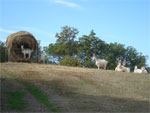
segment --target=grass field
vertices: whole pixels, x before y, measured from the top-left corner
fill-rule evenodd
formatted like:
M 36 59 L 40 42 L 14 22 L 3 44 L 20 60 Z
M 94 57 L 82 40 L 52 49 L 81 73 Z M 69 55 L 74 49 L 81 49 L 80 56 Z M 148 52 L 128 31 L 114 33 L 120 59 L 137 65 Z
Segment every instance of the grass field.
M 25 63 L 0 63 L 1 74 L 0 78 L 1 82 L 1 108 L 2 112 L 53 112 L 92 112 L 90 113 L 97 112 L 139 112 L 143 113 L 146 112 L 150 112 L 150 75 L 139 74 L 119 72 L 116 72 L 112 70 L 101 70 L 85 68 L 69 67 L 54 65 L 39 64 Z M 11 95 L 14 91 L 19 91 L 24 92 L 20 100 L 26 103 L 21 109 L 11 109 L 9 102 Z M 49 103 L 47 106 L 44 102 Z M 10 74 L 16 76 L 10 76 Z M 8 91 L 8 93 L 5 92 Z

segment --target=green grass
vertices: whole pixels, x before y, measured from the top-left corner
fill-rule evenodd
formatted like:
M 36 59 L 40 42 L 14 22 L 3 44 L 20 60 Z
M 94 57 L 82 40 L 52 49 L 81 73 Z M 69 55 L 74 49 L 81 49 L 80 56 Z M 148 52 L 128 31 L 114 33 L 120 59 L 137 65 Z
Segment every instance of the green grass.
M 0 80 L 3 81 L 6 79 L 2 77 L 1 78 L 0 76 Z
M 54 83 L 52 85 L 51 83 L 51 88 L 57 92 L 57 93 L 62 94 L 63 90 L 60 84 Z
M 87 80 L 83 80 L 84 83 L 87 84 L 90 82 Z
M 24 109 L 26 104 L 23 99 L 24 95 L 25 97 L 25 92 L 21 91 L 17 91 L 9 92 L 7 91 L 6 93 L 11 95 L 8 99 L 8 108 L 14 110 L 23 110 Z
M 18 79 L 17 75 L 10 73 L 8 73 L 6 74 L 13 78 L 20 83 L 25 86 L 28 91 L 38 100 L 51 110 L 53 112 L 57 112 L 57 110 L 54 106 L 49 100 L 48 102 L 48 96 L 41 92 L 38 88 L 33 85 L 28 84 L 30 83 L 24 82 Z
M 47 95 L 46 95 L 43 93 L 37 88 L 36 87 L 25 82 L 22 82 L 23 84 L 30 93 L 42 103 L 48 107 L 51 111 L 56 112 L 57 112 L 57 110 L 52 103 L 48 101 L 48 99 Z
M 19 81 L 17 75 L 13 74 L 9 72 L 6 72 L 7 75 L 13 78 L 18 81 Z

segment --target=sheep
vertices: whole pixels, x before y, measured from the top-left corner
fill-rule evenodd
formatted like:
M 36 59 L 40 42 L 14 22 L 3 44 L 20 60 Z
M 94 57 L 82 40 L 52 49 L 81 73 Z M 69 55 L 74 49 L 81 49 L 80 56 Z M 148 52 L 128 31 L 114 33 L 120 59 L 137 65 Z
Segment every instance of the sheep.
M 24 47 L 25 46 L 21 45 L 21 49 L 23 54 L 24 54 L 24 58 L 26 58 L 27 53 L 28 55 L 28 59 L 30 59 L 31 55 L 32 51 L 33 53 L 33 48 L 32 50 L 30 49 L 24 49 Z
M 43 51 L 40 51 L 39 60 L 39 62 L 41 62 L 45 64 L 45 57 L 43 55 Z
M 93 54 L 94 59 L 96 62 L 95 63 L 99 70 L 101 66 L 103 68 L 106 69 L 108 63 L 109 62 L 104 59 L 97 59 L 95 54 Z
M 121 64 L 121 58 L 119 59 L 118 57 L 117 60 L 117 68 L 116 66 L 115 71 L 126 72 L 130 72 L 130 68 L 129 67 L 125 67 L 126 63 L 126 61 L 125 59 L 122 66 Z

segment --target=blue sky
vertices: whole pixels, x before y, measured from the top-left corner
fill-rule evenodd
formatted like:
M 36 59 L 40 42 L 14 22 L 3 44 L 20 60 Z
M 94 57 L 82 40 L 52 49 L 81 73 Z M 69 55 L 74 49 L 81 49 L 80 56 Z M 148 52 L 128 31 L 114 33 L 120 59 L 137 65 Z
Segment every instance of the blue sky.
M 5 41 L 8 35 L 15 32 L 23 30 L 30 32 L 35 36 L 37 40 L 41 40 L 41 45 L 46 47 L 49 43 L 53 43 L 56 41 L 55 36 L 55 32 L 60 32 L 62 27 L 66 25 L 77 28 L 80 32 L 78 36 L 88 35 L 92 29 L 96 32 L 97 37 L 101 38 L 103 40 L 108 43 L 112 42 L 116 42 L 124 44 L 127 46 L 132 46 L 138 50 L 138 52 L 142 52 L 145 55 L 150 55 L 150 0 L 0 0 L 0 40 Z M 150 57 L 148 60 L 148 64 L 150 64 Z

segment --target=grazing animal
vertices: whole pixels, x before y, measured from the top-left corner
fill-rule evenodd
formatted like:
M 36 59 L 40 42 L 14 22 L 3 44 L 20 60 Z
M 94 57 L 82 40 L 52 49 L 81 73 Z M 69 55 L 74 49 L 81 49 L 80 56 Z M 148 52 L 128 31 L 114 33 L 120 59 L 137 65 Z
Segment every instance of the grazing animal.
M 108 63 L 109 62 L 104 59 L 97 59 L 95 54 L 93 54 L 94 59 L 96 62 L 95 63 L 99 70 L 101 66 L 103 69 L 106 69 Z
M 44 63 L 45 65 L 45 57 L 43 55 L 43 51 L 40 51 L 39 60 L 40 63 Z
M 125 59 L 123 62 L 123 66 L 122 66 L 125 71 L 126 72 L 130 72 L 130 68 L 128 67 L 126 67 L 126 63 L 127 63 Z
M 135 66 L 134 71 L 134 73 L 143 73 L 143 70 L 142 69 L 138 69 L 137 66 Z
M 118 63 L 117 68 L 116 66 L 115 71 L 123 72 L 124 71 L 121 65 L 121 63 Z
M 117 68 L 116 66 L 115 71 L 124 72 L 130 72 L 130 68 L 129 67 L 125 67 L 126 63 L 126 61 L 125 59 L 122 66 L 121 62 L 121 58 L 117 58 Z
M 141 67 L 142 73 L 147 74 L 148 74 L 147 69 L 146 71 L 145 67 Z
M 122 71 L 121 60 L 122 59 L 117 58 L 117 68 L 116 66 L 115 71 Z
M 24 49 L 24 47 L 25 46 L 21 45 L 21 49 L 23 54 L 24 54 L 24 58 L 26 58 L 26 55 L 28 55 L 28 59 L 30 59 L 31 55 L 32 51 L 33 53 L 33 48 L 32 50 L 30 49 Z

